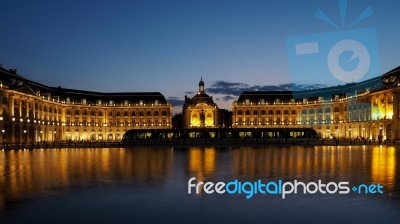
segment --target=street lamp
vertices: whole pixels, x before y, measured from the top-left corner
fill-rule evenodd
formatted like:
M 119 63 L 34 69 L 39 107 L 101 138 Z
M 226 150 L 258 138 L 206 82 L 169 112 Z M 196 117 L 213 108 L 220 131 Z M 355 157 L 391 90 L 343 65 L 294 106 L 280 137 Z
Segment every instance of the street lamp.
M 2 129 L 2 133 L 3 143 L 5 143 L 5 131 L 6 130 Z
M 27 142 L 26 137 L 26 132 L 28 131 L 24 130 L 23 129 L 24 137 L 24 142 L 26 143 Z

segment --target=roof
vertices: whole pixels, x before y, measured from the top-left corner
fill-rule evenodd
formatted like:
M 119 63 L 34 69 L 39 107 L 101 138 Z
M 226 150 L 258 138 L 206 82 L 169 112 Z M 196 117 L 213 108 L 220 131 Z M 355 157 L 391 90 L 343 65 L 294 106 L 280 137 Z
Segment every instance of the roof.
M 311 101 L 314 101 L 321 97 L 326 100 L 335 99 L 336 96 L 339 96 L 340 98 L 357 94 L 367 91 L 371 91 L 378 90 L 384 88 L 382 80 L 385 75 L 373 78 L 357 83 L 350 83 L 348 84 L 330 87 L 315 89 L 300 91 L 247 91 L 242 93 L 239 97 L 237 101 L 239 103 L 244 103 L 246 99 L 251 101 L 249 102 L 258 102 L 263 99 L 267 102 L 264 103 L 272 103 L 278 99 L 283 102 L 287 102 L 294 99 L 296 103 L 297 102 L 301 102 L 305 98 Z M 397 76 L 400 75 L 400 67 L 398 67 L 397 70 L 393 70 L 389 73 L 393 75 L 393 72 L 396 71 Z M 400 82 L 400 77 L 398 79 Z
M 52 98 L 56 97 L 62 100 L 66 101 L 67 98 L 74 102 L 79 102 L 83 99 L 85 99 L 87 104 L 96 104 L 97 100 L 102 100 L 102 102 L 114 101 L 114 103 L 120 103 L 127 100 L 131 103 L 138 103 L 141 101 L 146 104 L 153 104 L 157 99 L 159 104 L 166 104 L 167 102 L 164 96 L 159 92 L 105 92 L 107 93 L 100 92 L 80 90 L 61 88 L 63 87 L 52 87 L 39 83 L 29 80 L 19 75 L 17 75 L 15 70 L 7 70 L 0 67 L 0 79 L 3 85 L 7 86 L 9 89 L 21 92 L 32 95 L 48 95 Z

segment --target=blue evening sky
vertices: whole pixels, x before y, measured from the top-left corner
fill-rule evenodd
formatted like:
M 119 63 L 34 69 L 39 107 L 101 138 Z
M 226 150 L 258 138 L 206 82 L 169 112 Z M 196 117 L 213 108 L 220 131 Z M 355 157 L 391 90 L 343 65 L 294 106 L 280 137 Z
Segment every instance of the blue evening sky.
M 183 99 L 185 92 L 196 91 L 201 74 L 206 84 L 206 89 L 218 81 L 251 87 L 255 85 L 277 85 L 291 82 L 286 45 L 286 39 L 295 36 L 338 31 L 349 28 L 349 24 L 367 7 L 371 7 L 374 14 L 350 28 L 375 27 L 377 35 L 381 72 L 385 72 L 399 66 L 400 38 L 399 24 L 400 18 L 398 1 L 379 0 L 349 0 L 345 25 L 341 26 L 338 0 L 315 0 L 237 1 L 233 0 L 195 1 L 191 0 L 175 1 L 154 0 L 132 1 L 75 1 L 67 0 L 35 1 L 1 0 L 0 27 L 0 64 L 6 68 L 16 68 L 19 74 L 29 79 L 52 86 L 108 92 L 129 91 L 159 91 L 169 98 Z M 319 8 L 339 25 L 336 29 L 313 16 Z M 223 108 L 229 108 L 233 97 L 222 99 L 225 94 L 211 94 Z M 315 77 L 315 84 L 330 84 L 320 77 Z

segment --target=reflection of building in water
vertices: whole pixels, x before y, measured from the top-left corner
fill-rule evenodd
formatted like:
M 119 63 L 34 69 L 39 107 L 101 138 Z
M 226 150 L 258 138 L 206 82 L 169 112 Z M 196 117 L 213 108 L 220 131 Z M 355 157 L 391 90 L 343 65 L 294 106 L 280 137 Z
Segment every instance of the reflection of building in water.
M 256 178 L 263 178 L 288 179 L 292 180 L 296 179 L 304 181 L 315 181 L 316 178 L 325 180 L 338 181 L 349 181 L 354 184 L 369 183 L 381 183 L 386 189 L 399 188 L 400 186 L 394 186 L 398 177 L 396 177 L 396 151 L 394 147 L 374 147 L 352 146 L 350 147 L 317 147 L 313 148 L 301 147 L 255 149 L 255 148 L 232 150 L 232 170 L 235 177 L 244 176 L 249 179 Z
M 1 191 L 0 198 L 0 205 L 12 201 L 39 194 L 45 194 L 55 188 L 65 187 L 78 184 L 79 186 L 91 184 L 101 181 L 113 182 L 114 180 L 129 179 L 142 182 L 159 182 L 167 179 L 171 172 L 173 152 L 169 150 L 116 149 L 54 149 L 50 150 L 22 150 L 0 151 L 0 187 Z
M 394 183 L 396 178 L 396 150 L 394 146 L 388 147 L 383 147 L 377 146 L 372 149 L 372 155 L 371 178 L 374 183 Z M 384 186 L 386 189 L 393 189 L 393 184 Z
M 203 181 L 208 177 L 212 176 L 215 172 L 216 152 L 215 148 L 192 148 L 188 150 L 189 156 L 188 160 L 189 166 L 189 174 L 194 177 L 196 177 L 197 181 Z

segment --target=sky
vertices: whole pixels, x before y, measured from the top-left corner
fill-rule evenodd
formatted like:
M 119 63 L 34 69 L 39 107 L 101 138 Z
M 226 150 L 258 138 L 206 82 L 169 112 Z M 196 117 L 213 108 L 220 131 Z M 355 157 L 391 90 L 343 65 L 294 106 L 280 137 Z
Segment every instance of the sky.
M 340 6 L 347 1 L 329 0 L 238 1 L 234 0 L 195 1 L 191 0 L 177 1 L 148 0 L 138 1 L 73 1 L 69 0 L 35 1 L 1 0 L 0 27 L 0 64 L 5 68 L 16 68 L 19 74 L 29 79 L 51 86 L 105 92 L 161 92 L 174 106 L 174 112 L 179 112 L 185 95 L 192 96 L 196 93 L 200 77 L 204 80 L 207 93 L 212 96 L 220 108 L 230 109 L 233 101 L 244 90 L 272 90 L 305 89 L 339 84 L 325 75 L 315 75 L 311 71 L 323 72 L 322 67 L 327 68 L 327 51 L 334 45 L 328 41 L 338 42 L 342 38 L 349 38 L 340 32 L 348 30 L 356 38 L 367 39 L 366 48 L 370 50 L 373 73 L 367 77 L 377 76 L 399 66 L 400 36 L 398 21 L 400 21 L 399 2 L 386 0 L 349 0 L 343 18 Z M 308 62 L 304 62 L 293 56 L 288 43 L 289 39 L 300 40 L 300 36 L 313 37 L 320 47 L 321 52 Z M 369 6 L 371 14 L 359 22 L 350 26 Z M 318 10 L 322 11 L 337 27 L 315 16 Z M 376 36 L 364 35 L 357 30 L 373 27 Z M 350 69 L 356 67 L 361 60 L 350 63 Z

